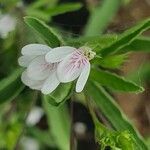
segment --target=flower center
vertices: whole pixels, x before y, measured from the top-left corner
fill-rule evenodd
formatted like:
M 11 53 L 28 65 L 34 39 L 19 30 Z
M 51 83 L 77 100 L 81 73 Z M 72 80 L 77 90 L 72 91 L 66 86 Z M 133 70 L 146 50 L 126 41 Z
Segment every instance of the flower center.
M 93 59 L 95 57 L 96 53 L 92 51 L 92 49 L 88 47 L 84 46 L 82 47 L 79 48 L 79 49 L 85 57 L 89 60 Z

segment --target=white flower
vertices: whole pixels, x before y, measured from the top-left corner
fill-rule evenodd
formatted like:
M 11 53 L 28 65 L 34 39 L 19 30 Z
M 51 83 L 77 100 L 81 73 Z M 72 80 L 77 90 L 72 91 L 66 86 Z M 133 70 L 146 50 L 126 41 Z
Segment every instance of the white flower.
M 32 126 L 37 124 L 40 120 L 44 114 L 44 112 L 42 108 L 36 106 L 34 107 L 33 107 L 28 116 L 26 121 L 27 125 Z
M 95 54 L 89 47 L 81 47 L 78 49 L 68 46 L 64 46 L 51 49 L 51 48 L 45 45 L 39 44 L 30 44 L 22 48 L 22 55 L 24 55 L 19 58 L 19 64 L 24 67 L 28 67 L 27 68 L 23 73 L 21 78 L 23 83 L 33 89 L 41 90 L 43 94 L 48 94 L 55 90 L 60 83 L 60 82 L 65 83 L 70 82 L 78 78 L 76 85 L 76 92 L 81 92 L 83 89 L 87 81 L 90 71 L 90 63 L 89 61 L 94 58 Z
M 6 38 L 9 32 L 15 29 L 16 24 L 16 20 L 8 14 L 4 14 L 6 15 L 1 15 L 0 18 L 0 35 L 2 38 Z
M 51 51 L 47 53 L 45 58 L 47 62 L 51 63 L 55 63 L 60 62 L 58 65 L 57 70 L 57 76 L 60 82 L 64 83 L 73 81 L 74 80 L 78 78 L 76 85 L 76 92 L 81 92 L 83 89 L 86 83 L 89 76 L 90 70 L 90 60 L 93 59 L 96 53 L 92 51 L 91 50 L 89 47 L 81 47 L 78 49 L 72 47 L 65 46 L 61 48 L 55 48 L 51 50 Z
M 49 63 L 45 61 L 45 55 L 52 50 L 51 48 L 45 45 L 39 44 L 29 44 L 22 48 L 22 52 L 21 50 L 23 56 L 21 56 L 18 60 L 19 64 L 24 67 L 28 67 L 27 68 L 22 74 L 22 76 L 21 78 L 23 83 L 33 89 L 41 90 L 43 94 L 48 94 L 55 90 L 60 83 L 57 77 L 56 72 L 57 67 L 58 63 Z
M 34 138 L 29 137 L 25 136 L 24 135 L 21 139 L 20 146 L 21 144 L 21 148 L 19 149 L 26 150 L 40 150 L 40 145 L 38 141 Z

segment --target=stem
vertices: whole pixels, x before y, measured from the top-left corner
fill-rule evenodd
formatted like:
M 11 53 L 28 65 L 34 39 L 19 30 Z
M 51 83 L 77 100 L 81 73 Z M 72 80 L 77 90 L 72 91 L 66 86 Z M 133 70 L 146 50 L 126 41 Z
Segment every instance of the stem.
M 121 5 L 121 0 L 103 0 L 102 5 L 99 6 L 92 11 L 94 12 L 91 12 L 91 15 L 88 22 L 86 27 L 84 36 L 94 36 L 102 33 L 107 27 L 109 23 L 113 18 L 116 14 Z

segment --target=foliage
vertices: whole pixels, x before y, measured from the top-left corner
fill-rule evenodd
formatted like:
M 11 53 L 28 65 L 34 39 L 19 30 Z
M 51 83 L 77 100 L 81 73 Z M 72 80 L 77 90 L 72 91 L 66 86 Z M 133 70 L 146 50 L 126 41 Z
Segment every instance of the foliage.
M 0 71 L 7 71 L 1 76 L 0 87 L 0 105 L 5 107 L 0 110 L 0 148 L 12 149 L 16 146 L 17 140 L 19 140 L 22 129 L 25 122 L 25 115 L 35 103 L 34 100 L 42 101 L 42 107 L 45 111 L 48 124 L 46 131 L 42 131 L 36 127 L 26 127 L 26 134 L 35 138 L 39 141 L 41 148 L 44 144 L 45 146 L 58 148 L 61 150 L 69 150 L 70 126 L 70 118 L 68 108 L 66 102 L 74 96 L 74 82 L 59 85 L 55 91 L 47 95 L 35 96 L 33 91 L 28 92 L 29 89 L 25 88 L 20 79 L 20 76 L 23 70 L 18 68 L 17 61 L 21 47 L 26 44 L 28 37 L 32 37 L 33 29 L 35 32 L 34 36 L 39 38 L 37 39 L 33 39 L 34 42 L 41 41 L 39 42 L 44 43 L 53 48 L 63 45 L 75 46 L 77 49 L 81 46 L 89 46 L 92 50 L 96 52 L 96 57 L 91 62 L 92 65 L 90 75 L 83 93 L 87 95 L 90 100 L 95 105 L 89 108 L 93 110 L 97 109 L 108 119 L 113 129 L 109 129 L 104 125 L 101 124 L 95 116 L 93 119 L 95 126 L 96 140 L 100 145 L 102 150 L 103 150 L 108 146 L 113 150 L 117 149 L 124 150 L 148 150 L 144 140 L 131 122 L 123 112 L 114 99 L 110 94 L 114 92 L 131 92 L 136 95 L 145 89 L 137 83 L 137 74 L 133 74 L 127 79 L 114 72 L 116 68 L 118 71 L 123 63 L 128 60 L 129 52 L 150 52 L 150 37 L 141 36 L 142 33 L 150 28 L 150 19 L 146 19 L 120 34 L 102 34 L 119 9 L 125 2 L 120 0 L 109 0 L 103 1 L 102 5 L 98 6 L 90 12 L 90 17 L 86 26 L 84 34 L 77 38 L 71 37 L 64 37 L 54 31 L 59 30 L 59 27 L 54 26 L 50 27 L 47 23 L 50 21 L 53 25 L 52 17 L 61 14 L 68 13 L 72 11 L 76 11 L 82 7 L 82 4 L 78 3 L 58 4 L 55 0 L 50 4 L 48 0 L 41 1 L 39 0 L 25 7 L 22 11 L 24 15 L 20 18 L 16 15 L 21 24 L 20 28 L 24 28 L 22 32 L 18 31 L 13 31 L 15 40 L 11 38 L 12 34 L 10 33 L 8 39 L 1 39 L 1 49 L 0 56 L 5 62 L 1 66 Z M 2 123 L 3 117 L 11 112 L 11 104 L 13 107 L 15 102 L 19 108 L 8 122 L 8 124 Z M 16 11 L 17 0 L 10 4 L 0 1 L 2 3 L 7 6 L 1 11 L 4 13 L 8 12 L 13 9 Z M 141 78 L 145 81 L 149 80 L 149 75 L 150 71 L 149 67 L 149 63 L 147 63 L 141 73 Z M 31 32 L 21 21 L 24 16 L 24 22 L 26 23 L 31 30 Z M 12 56 L 12 60 L 16 60 L 15 64 L 11 64 L 10 59 Z M 23 39 L 16 36 L 21 37 L 23 31 Z M 84 102 L 88 103 L 86 98 Z M 20 106 L 20 100 L 22 104 Z M 51 139 L 53 142 L 49 142 Z M 7 74 L 13 72 L 9 75 Z

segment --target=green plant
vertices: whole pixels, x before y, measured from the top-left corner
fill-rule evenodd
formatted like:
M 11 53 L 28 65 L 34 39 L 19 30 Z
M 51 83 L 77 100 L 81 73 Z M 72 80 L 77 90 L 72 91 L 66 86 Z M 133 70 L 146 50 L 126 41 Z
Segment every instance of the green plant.
M 129 52 L 135 51 L 133 52 L 143 51 L 150 52 L 150 41 L 149 37 L 141 36 L 142 33 L 150 28 L 150 19 L 145 20 L 132 27 L 121 34 L 110 35 L 112 34 L 104 35 L 97 35 L 97 33 L 101 33 L 106 27 L 112 17 L 116 12 L 122 2 L 118 0 L 115 0 L 111 2 L 106 1 L 101 8 L 97 8 L 95 12 L 91 15 L 93 19 L 89 20 L 87 27 L 85 31 L 85 35 L 78 38 L 70 38 L 64 37 L 55 32 L 56 29 L 51 27 L 38 18 L 40 18 L 47 22 L 50 17 L 67 12 L 73 11 L 78 9 L 82 6 L 79 4 L 66 4 L 58 6 L 54 4 L 54 7 L 48 7 L 43 10 L 43 5 L 47 5 L 47 1 L 43 2 L 39 1 L 29 6 L 25 11 L 29 16 L 24 17 L 24 21 L 32 30 L 28 31 L 31 38 L 33 32 L 35 37 L 39 37 L 35 40 L 53 48 L 61 46 L 71 46 L 78 48 L 85 46 L 91 49 L 94 53 L 95 57 L 90 61 L 91 65 L 90 74 L 84 89 L 82 92 L 85 96 L 84 103 L 93 103 L 89 107 L 95 126 L 95 132 L 96 140 L 101 145 L 101 149 L 103 150 L 108 146 L 115 150 L 115 149 L 130 150 L 149 150 L 144 141 L 144 140 L 126 116 L 110 94 L 112 92 L 131 92 L 136 94 L 143 92 L 144 88 L 130 80 L 115 74 L 114 69 L 119 69 L 122 64 L 128 59 Z M 12 134 L 7 132 L 5 136 L 6 140 L 11 134 L 14 140 L 9 148 L 8 143 L 2 141 L 0 145 L 9 149 L 13 149 L 16 145 L 19 133 L 23 132 L 20 128 L 24 128 L 23 124 L 24 122 L 26 111 L 30 109 L 34 103 L 32 105 L 32 99 L 38 99 L 42 101 L 42 105 L 48 119 L 48 126 L 49 124 L 48 134 L 35 129 L 35 132 L 29 130 L 29 133 L 35 136 L 40 142 L 53 147 L 57 147 L 62 150 L 69 150 L 70 118 L 66 105 L 67 100 L 71 100 L 76 94 L 74 87 L 75 82 L 62 83 L 51 93 L 44 95 L 38 92 L 38 96 L 34 91 L 29 91 L 23 84 L 20 79 L 20 76 L 23 70 L 21 69 L 16 69 L 17 64 L 13 64 L 12 69 L 8 68 L 7 73 L 3 76 L 8 75 L 0 81 L 0 103 L 3 107 L 7 105 L 6 110 L 2 108 L 2 113 L 7 113 L 9 109 L 7 107 L 11 107 L 10 104 L 11 100 L 16 100 L 19 106 L 19 100 L 20 98 L 25 110 L 21 107 L 22 112 L 19 116 L 17 121 L 16 117 L 10 115 L 10 119 L 15 120 L 10 126 L 10 131 L 14 131 Z M 95 114 L 95 108 L 101 111 L 103 115 L 107 118 L 111 125 L 112 129 L 108 129 L 108 127 L 102 125 Z M 17 60 L 19 54 L 13 58 L 10 50 L 11 48 L 15 49 L 18 45 L 14 42 L 8 48 L 7 55 L 10 60 Z M 6 123 L 5 127 L 1 126 L 2 134 L 0 137 L 4 134 L 3 130 L 5 131 L 8 125 Z M 113 4 L 111 9 L 113 14 L 109 15 L 108 11 L 110 8 L 110 3 Z M 103 17 L 107 17 L 105 21 L 100 20 L 96 23 L 97 18 L 103 19 Z M 48 139 L 53 139 L 53 143 L 49 145 Z M 11 129 L 15 123 L 18 128 L 16 129 Z M 41 139 L 40 135 L 47 138 Z M 11 62 L 7 61 L 6 66 Z M 9 75 L 10 71 L 13 73 Z M 149 71 L 149 67 L 147 72 Z M 15 114 L 17 114 L 16 110 Z

